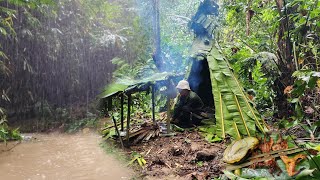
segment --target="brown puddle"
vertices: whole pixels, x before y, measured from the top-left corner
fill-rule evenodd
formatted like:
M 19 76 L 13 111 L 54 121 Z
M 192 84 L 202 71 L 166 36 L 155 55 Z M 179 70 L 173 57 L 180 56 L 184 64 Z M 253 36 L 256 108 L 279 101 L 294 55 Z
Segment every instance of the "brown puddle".
M 14 146 L 16 142 L 10 142 L 7 147 L 2 143 L 0 146 L 0 179 L 3 180 L 65 180 L 98 180 L 102 179 L 107 180 L 123 180 L 130 179 L 134 175 L 133 171 L 127 168 L 113 157 L 105 153 L 99 146 L 100 139 L 98 135 L 94 134 L 79 134 L 75 135 L 59 134 L 33 134 L 34 139 L 22 142 L 9 151 L 3 151 L 13 146 Z

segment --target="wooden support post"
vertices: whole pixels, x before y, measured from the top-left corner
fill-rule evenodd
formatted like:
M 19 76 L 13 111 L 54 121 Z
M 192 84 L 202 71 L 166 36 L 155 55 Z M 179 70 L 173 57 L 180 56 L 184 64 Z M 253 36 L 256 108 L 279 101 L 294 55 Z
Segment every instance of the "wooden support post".
M 124 94 L 121 94 L 121 131 L 125 130 L 124 129 Z
M 170 97 L 171 96 L 167 95 L 167 134 L 169 134 L 171 130 L 170 129 L 170 122 L 171 118 L 170 109 Z
M 130 115 L 131 111 L 130 113 L 131 103 L 131 94 L 128 94 L 128 105 L 127 110 L 128 108 L 127 115 L 127 125 L 126 129 L 127 127 L 126 131 L 127 141 L 127 146 L 129 146 L 129 136 L 130 122 Z
M 124 145 L 122 139 L 122 138 L 118 129 L 116 121 L 113 115 L 112 117 L 114 124 L 114 126 L 119 138 L 122 148 L 123 149 L 124 149 Z
M 171 132 L 170 127 L 171 115 L 170 111 L 171 111 L 170 101 L 172 97 L 173 99 L 173 93 L 172 88 L 173 82 L 171 78 L 168 78 L 166 87 L 167 87 L 167 134 L 168 134 Z
M 156 124 L 155 117 L 155 85 L 152 85 L 152 116 L 153 124 L 155 125 Z
M 108 107 L 108 111 L 111 111 L 112 109 L 112 97 L 111 97 L 109 98 L 108 99 L 108 104 L 107 102 Z
M 104 112 L 104 116 L 107 117 L 108 115 L 108 99 L 106 98 L 107 99 L 103 99 L 103 104 Z

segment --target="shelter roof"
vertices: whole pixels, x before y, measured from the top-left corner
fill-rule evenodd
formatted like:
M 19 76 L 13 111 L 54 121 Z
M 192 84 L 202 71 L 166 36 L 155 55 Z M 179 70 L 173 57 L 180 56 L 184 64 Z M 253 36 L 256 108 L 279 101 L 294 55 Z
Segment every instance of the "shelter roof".
M 128 79 L 130 78 L 124 79 L 119 79 L 112 83 L 107 85 L 103 90 L 103 92 L 99 95 L 100 99 L 108 98 L 116 95 L 120 93 L 132 93 L 136 92 L 145 91 L 149 88 L 150 85 L 163 83 L 169 79 L 181 78 L 185 75 L 183 74 L 179 74 L 167 72 L 164 72 L 160 73 L 156 73 L 149 77 L 141 79 Z

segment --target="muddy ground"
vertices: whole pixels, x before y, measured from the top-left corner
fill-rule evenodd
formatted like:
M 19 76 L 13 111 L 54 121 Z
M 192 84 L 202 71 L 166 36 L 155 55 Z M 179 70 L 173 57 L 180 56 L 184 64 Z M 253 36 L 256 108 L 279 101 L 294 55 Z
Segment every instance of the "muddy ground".
M 137 152 L 143 156 L 147 163 L 147 164 L 144 168 L 140 168 L 141 177 L 148 179 L 209 179 L 217 177 L 221 174 L 221 161 L 225 145 L 222 143 L 208 143 L 197 131 L 188 132 L 187 131 L 180 133 L 177 132 L 175 136 L 167 137 L 158 137 L 147 142 L 138 144 L 127 149 L 128 153 Z
M 10 142 L 6 145 L 5 143 L 0 143 L 0 179 L 3 180 L 41 180 L 45 179 L 54 180 L 69 180 L 73 179 L 78 180 L 82 180 L 115 179 L 128 180 L 135 176 L 134 171 L 126 166 L 126 164 L 118 160 L 110 154 L 106 154 L 102 148 L 100 148 L 101 137 L 97 134 L 89 131 L 73 134 L 63 134 L 58 132 L 47 134 L 24 134 L 24 140 L 20 142 Z

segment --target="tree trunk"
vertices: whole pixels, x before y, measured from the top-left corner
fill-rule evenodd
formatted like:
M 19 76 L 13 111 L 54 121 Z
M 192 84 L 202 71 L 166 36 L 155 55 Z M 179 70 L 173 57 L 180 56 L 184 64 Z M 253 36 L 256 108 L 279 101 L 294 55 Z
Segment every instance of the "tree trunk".
M 294 65 L 292 59 L 292 44 L 290 40 L 290 36 L 289 21 L 288 13 L 286 7 L 284 11 L 282 11 L 285 5 L 285 0 L 275 0 L 278 9 L 281 19 L 278 32 L 278 43 L 277 41 L 278 49 L 278 55 L 280 59 L 282 64 L 279 66 L 283 68 L 282 71 L 287 73 L 290 77 L 294 70 Z
M 155 50 L 153 55 L 153 59 L 158 70 L 162 72 L 163 70 L 164 72 L 164 65 L 161 54 L 161 41 L 160 26 L 160 22 L 159 5 L 159 0 L 153 0 L 153 26 L 154 44 Z

